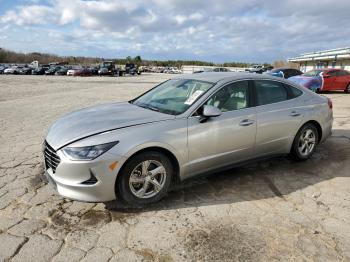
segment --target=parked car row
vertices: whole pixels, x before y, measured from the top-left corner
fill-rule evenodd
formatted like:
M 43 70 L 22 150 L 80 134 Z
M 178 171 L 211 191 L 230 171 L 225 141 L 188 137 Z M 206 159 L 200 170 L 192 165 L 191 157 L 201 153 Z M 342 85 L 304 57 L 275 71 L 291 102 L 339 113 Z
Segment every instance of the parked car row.
M 231 71 L 227 68 L 223 67 L 218 67 L 214 68 L 204 68 L 200 70 L 195 71 L 193 72 L 194 74 L 197 73 L 214 72 L 229 72 Z
M 158 73 L 178 74 L 182 74 L 183 73 L 182 70 L 177 67 L 172 67 L 154 66 L 142 66 L 142 70 L 143 72 Z
M 0 74 L 11 74 L 44 75 L 57 75 L 80 76 L 108 76 L 122 76 L 126 74 L 135 75 L 141 74 L 141 70 L 136 65 L 132 63 L 128 63 L 124 66 L 117 66 L 114 62 L 110 61 L 106 61 L 97 66 L 91 66 L 69 65 L 61 65 L 53 63 L 49 65 L 38 65 L 38 64 L 34 67 L 30 65 L 10 65 L 6 66 L 4 65 L 0 65 Z

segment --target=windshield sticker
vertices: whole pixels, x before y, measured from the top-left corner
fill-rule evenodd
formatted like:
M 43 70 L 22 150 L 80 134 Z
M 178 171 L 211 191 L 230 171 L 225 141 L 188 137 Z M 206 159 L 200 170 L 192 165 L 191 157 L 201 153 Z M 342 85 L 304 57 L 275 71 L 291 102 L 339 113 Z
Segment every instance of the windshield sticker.
M 190 105 L 200 96 L 205 92 L 201 90 L 198 90 L 194 92 L 185 102 L 186 105 Z

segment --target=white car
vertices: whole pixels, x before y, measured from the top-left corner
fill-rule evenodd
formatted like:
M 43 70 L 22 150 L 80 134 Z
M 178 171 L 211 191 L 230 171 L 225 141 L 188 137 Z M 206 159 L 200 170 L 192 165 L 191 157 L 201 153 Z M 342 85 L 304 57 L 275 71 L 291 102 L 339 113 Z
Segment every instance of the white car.
M 4 74 L 15 74 L 19 73 L 19 68 L 17 66 L 13 66 L 4 70 Z
M 67 76 L 74 76 L 75 69 L 69 69 L 67 72 Z

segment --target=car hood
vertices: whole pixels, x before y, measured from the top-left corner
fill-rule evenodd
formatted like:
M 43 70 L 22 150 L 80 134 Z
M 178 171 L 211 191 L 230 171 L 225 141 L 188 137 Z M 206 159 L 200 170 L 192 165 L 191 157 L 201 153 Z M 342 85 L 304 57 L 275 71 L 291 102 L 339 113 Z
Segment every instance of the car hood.
M 127 102 L 118 102 L 120 103 L 115 103 L 85 108 L 71 113 L 58 119 L 50 128 L 46 138 L 47 143 L 56 150 L 73 142 L 93 135 L 121 128 L 170 119 L 174 119 L 176 116 L 164 114 L 139 107 Z

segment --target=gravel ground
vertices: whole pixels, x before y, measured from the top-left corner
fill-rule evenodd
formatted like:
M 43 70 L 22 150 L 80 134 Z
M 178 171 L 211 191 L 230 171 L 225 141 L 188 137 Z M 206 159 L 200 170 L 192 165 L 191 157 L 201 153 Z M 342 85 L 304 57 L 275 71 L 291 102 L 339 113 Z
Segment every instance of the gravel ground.
M 0 76 L 0 261 L 208 261 L 350 261 L 350 95 L 341 93 L 325 94 L 333 99 L 335 118 L 333 136 L 318 148 L 311 160 L 299 164 L 287 158 L 279 158 L 253 164 L 207 177 L 196 178 L 175 186 L 164 200 L 145 209 L 133 209 L 120 205 L 117 201 L 103 204 L 83 203 L 62 198 L 45 182 L 41 151 L 41 145 L 47 129 L 56 118 L 75 109 L 106 102 L 128 100 L 170 76 L 164 75 L 144 75 L 136 77 L 112 78 L 76 78 L 48 76 Z

